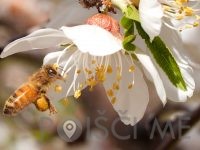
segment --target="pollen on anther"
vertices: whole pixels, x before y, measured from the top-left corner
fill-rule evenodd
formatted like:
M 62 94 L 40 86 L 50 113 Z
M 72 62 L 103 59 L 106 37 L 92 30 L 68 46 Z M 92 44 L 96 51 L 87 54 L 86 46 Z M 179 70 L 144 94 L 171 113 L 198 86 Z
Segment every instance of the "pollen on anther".
M 79 89 L 75 91 L 74 96 L 77 100 L 81 95 L 81 89 L 80 91 Z
M 106 80 L 105 71 L 105 67 L 103 66 L 99 67 L 96 67 L 96 71 L 95 76 L 96 74 L 97 81 L 102 83 Z
M 96 60 L 92 60 L 92 64 L 95 64 L 96 62 Z
M 54 90 L 56 90 L 54 91 L 58 93 L 62 91 L 62 87 L 60 85 L 56 85 Z
M 129 72 L 134 72 L 135 68 L 136 67 L 132 66 L 129 68 Z
M 90 75 L 91 73 L 92 75 L 92 71 L 86 68 L 85 69 L 86 73 Z
M 120 73 L 117 73 L 117 81 L 120 81 L 122 77 Z
M 109 65 L 107 68 L 107 73 L 112 73 L 113 71 L 112 67 Z
M 184 12 L 186 16 L 190 16 L 194 15 L 194 12 L 192 8 L 190 7 L 185 7 L 184 10 Z
M 107 91 L 107 95 L 110 97 L 113 97 L 114 95 L 114 93 L 112 89 L 110 89 Z
M 64 106 L 68 106 L 69 104 L 69 100 L 66 98 L 65 98 L 61 100 L 61 102 Z
M 80 84 L 79 87 L 81 90 L 83 88 L 83 84 Z
M 111 100 L 111 104 L 115 104 L 116 102 L 116 97 L 113 97 Z
M 113 83 L 113 89 L 115 90 L 119 90 L 119 85 L 116 81 L 116 83 Z
M 198 23 L 197 21 L 193 23 L 194 28 L 195 27 L 199 26 L 199 21 Z
M 82 73 L 81 72 L 81 70 L 79 69 L 75 72 L 78 74 Z
M 132 83 L 128 85 L 128 89 L 132 89 L 133 88 L 133 84 Z
M 90 77 L 92 78 L 87 79 L 86 84 L 91 88 L 88 90 L 92 91 L 94 86 L 98 83 L 97 82 L 94 77 Z

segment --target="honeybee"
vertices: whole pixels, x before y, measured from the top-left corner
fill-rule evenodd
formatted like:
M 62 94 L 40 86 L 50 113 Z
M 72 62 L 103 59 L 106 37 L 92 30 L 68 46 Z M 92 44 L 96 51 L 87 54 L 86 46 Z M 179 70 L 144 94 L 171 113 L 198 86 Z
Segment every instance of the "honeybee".
M 21 86 L 15 91 L 13 95 L 11 95 L 5 103 L 3 113 L 6 115 L 14 116 L 15 115 L 20 111 L 30 104 L 33 103 L 39 111 L 45 111 L 49 109 L 51 115 L 52 112 L 53 114 L 57 112 L 55 108 L 51 103 L 46 94 L 49 87 L 54 81 L 59 80 L 63 80 L 63 78 L 58 71 L 58 67 L 54 64 L 55 65 L 45 65 L 41 68 L 29 78 L 28 82 L 27 82 Z

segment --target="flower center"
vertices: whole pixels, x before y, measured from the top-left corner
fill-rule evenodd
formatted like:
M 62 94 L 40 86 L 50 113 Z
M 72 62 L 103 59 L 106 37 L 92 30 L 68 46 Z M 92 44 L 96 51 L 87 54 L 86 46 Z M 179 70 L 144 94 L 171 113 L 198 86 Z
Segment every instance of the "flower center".
M 199 9 L 196 9 L 197 4 L 195 4 L 195 2 L 199 2 L 199 0 L 195 0 L 191 1 L 187 0 L 171 0 L 166 3 L 162 4 L 164 9 L 165 17 L 170 18 L 177 20 L 183 20 L 187 22 L 183 24 L 185 25 L 184 26 L 179 28 L 180 31 L 184 30 L 183 29 L 196 27 L 199 26 L 200 16 L 198 15 L 199 11 Z M 190 20 L 185 20 L 188 19 Z

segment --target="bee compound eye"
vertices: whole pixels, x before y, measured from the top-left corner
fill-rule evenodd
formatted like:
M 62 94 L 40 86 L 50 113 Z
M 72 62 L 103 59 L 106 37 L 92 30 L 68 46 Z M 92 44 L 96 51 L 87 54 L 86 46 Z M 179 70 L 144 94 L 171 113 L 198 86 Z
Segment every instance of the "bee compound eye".
M 49 68 L 48 73 L 50 77 L 54 77 L 57 73 L 55 70 L 51 69 L 50 70 Z

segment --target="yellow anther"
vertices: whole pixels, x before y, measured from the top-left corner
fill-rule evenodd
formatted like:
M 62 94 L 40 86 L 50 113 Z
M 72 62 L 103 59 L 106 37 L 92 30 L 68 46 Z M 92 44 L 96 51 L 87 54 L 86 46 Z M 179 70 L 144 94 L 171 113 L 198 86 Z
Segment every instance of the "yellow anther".
M 66 98 L 65 98 L 61 100 L 61 102 L 64 106 L 68 106 L 69 104 L 69 100 Z
M 184 20 L 183 24 L 185 24 L 181 27 L 176 29 L 179 29 L 179 31 L 183 31 L 184 29 L 191 28 L 199 26 L 199 23 L 200 17 L 197 13 L 200 11 L 194 7 L 195 6 L 190 5 L 189 0 L 171 0 L 170 2 L 169 0 L 169 5 L 163 3 L 163 9 L 166 16 L 168 18 L 179 20 Z M 196 19 L 192 23 L 185 19 L 189 18 L 189 17 L 193 19 L 195 18 Z M 167 24 L 173 28 L 175 27 L 171 25 L 167 23 Z
M 132 66 L 129 68 L 129 72 L 134 72 L 135 68 L 136 67 Z
M 119 90 L 119 84 L 117 82 L 113 84 L 113 90 Z
M 96 75 L 97 81 L 101 82 L 101 83 L 105 81 L 106 78 L 105 73 L 105 67 L 103 66 L 99 67 L 96 67 Z
M 193 28 L 193 25 L 189 24 L 188 24 L 184 26 L 186 27 L 184 28 L 188 29 Z
M 81 89 L 80 91 L 79 89 L 75 91 L 74 96 L 77 100 L 81 95 Z
M 117 73 L 117 78 L 116 76 L 117 81 L 120 81 L 122 77 L 120 73 Z
M 120 81 L 122 77 L 121 74 L 121 67 L 118 66 L 117 68 L 117 72 L 116 77 L 117 81 Z
M 177 14 L 176 16 L 176 20 L 181 20 L 185 17 L 181 14 Z
M 83 84 L 80 84 L 79 87 L 81 90 L 83 88 Z
M 85 69 L 86 73 L 90 75 L 91 73 L 92 75 L 92 71 L 86 68 Z
M 56 93 L 57 92 L 58 93 L 62 91 L 62 87 L 60 85 L 56 85 L 54 89 Z
M 112 89 L 110 89 L 107 91 L 107 95 L 110 97 L 113 97 L 114 95 L 114 93 Z
M 178 0 L 181 1 L 183 3 L 187 3 L 189 1 L 187 0 Z
M 133 84 L 132 83 L 128 85 L 128 89 L 132 89 L 133 88 Z
M 171 11 L 171 7 L 170 7 L 166 5 L 164 7 L 163 5 L 164 11 Z
M 198 23 L 197 21 L 193 23 L 194 28 L 195 27 L 199 26 L 199 21 Z
M 102 83 L 106 80 L 106 77 L 104 73 L 98 73 L 97 75 L 96 73 L 98 81 Z
M 117 99 L 115 98 L 117 97 L 113 97 L 111 100 L 111 104 L 115 105 L 113 104 L 115 104 Z
M 188 16 L 193 16 L 194 14 L 194 12 L 192 8 L 190 7 L 185 7 L 184 10 L 185 15 Z
M 90 92 L 93 88 L 97 83 L 97 82 L 94 77 L 90 77 L 92 78 L 87 79 L 86 83 L 89 87 L 90 85 Z
M 112 67 L 109 65 L 107 68 L 107 73 L 112 73 L 113 71 Z
M 79 69 L 75 72 L 78 74 L 82 73 L 81 72 L 81 70 Z
M 92 64 L 95 64 L 96 62 L 96 60 L 92 60 Z
M 175 0 L 176 4 L 180 5 L 184 5 L 183 4 L 188 2 L 188 0 Z

